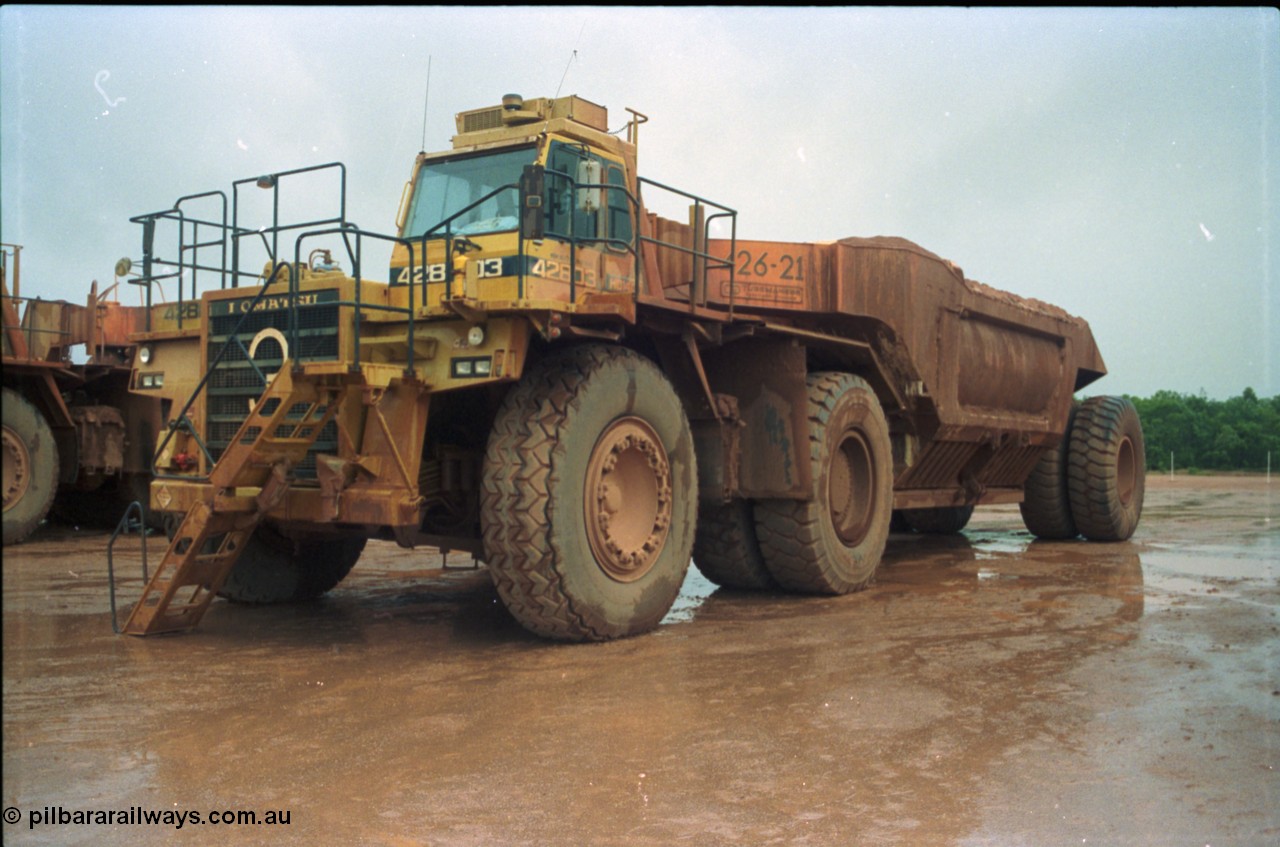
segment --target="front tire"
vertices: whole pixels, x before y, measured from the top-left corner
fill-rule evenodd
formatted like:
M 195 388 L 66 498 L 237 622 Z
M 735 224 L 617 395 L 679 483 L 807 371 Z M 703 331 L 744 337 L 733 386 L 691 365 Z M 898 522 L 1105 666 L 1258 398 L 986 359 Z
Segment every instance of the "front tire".
M 58 451 L 51 429 L 42 414 L 18 392 L 3 388 L 3 423 L 0 445 L 3 455 L 3 545 L 13 545 L 25 540 L 39 525 L 49 512 L 57 490 L 59 469 Z
M 625 348 L 586 344 L 555 353 L 532 368 L 504 400 L 491 434 L 484 465 L 481 522 L 487 561 L 500 597 L 516 620 L 535 634 L 567 641 L 602 641 L 654 630 L 672 606 L 684 580 L 692 551 L 697 509 L 697 479 L 693 440 L 682 406 L 670 383 L 652 362 Z
M 272 605 L 313 600 L 333 589 L 347 576 L 358 560 L 367 542 L 367 538 L 356 536 L 327 537 L 302 540 L 286 537 L 269 524 L 260 524 L 249 539 L 218 594 L 231 602 L 249 605 Z M 171 542 L 184 517 L 179 513 L 164 513 L 159 520 Z
M 260 605 L 304 602 L 318 598 L 338 585 L 349 573 L 359 559 L 367 540 L 363 537 L 340 537 L 303 540 L 289 539 L 267 526 L 258 526 L 220 590 L 218 595 L 236 603 Z
M 888 425 L 878 400 L 864 379 L 843 373 L 817 373 L 809 375 L 809 442 L 812 461 L 812 490 L 808 501 L 762 500 L 756 506 L 757 529 L 765 563 L 778 584 L 792 591 L 819 594 L 844 594 L 862 589 L 871 582 L 886 545 L 892 511 L 892 457 Z

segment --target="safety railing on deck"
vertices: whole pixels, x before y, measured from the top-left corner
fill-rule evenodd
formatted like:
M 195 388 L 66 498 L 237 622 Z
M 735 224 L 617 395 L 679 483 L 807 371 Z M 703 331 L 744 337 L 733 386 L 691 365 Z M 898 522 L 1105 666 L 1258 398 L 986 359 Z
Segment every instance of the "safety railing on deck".
M 141 274 L 128 276 L 128 283 L 144 287 L 145 330 L 150 332 L 154 288 L 159 285 L 163 297 L 163 282 L 177 279 L 177 321 L 180 330 L 186 318 L 186 310 L 181 307 L 188 300 L 199 300 L 199 275 L 201 271 L 218 274 L 220 287 L 227 288 L 228 276 L 235 285 L 236 270 L 227 264 L 227 235 L 234 227 L 227 224 L 227 198 L 225 192 L 216 191 L 182 197 L 170 209 L 139 215 L 129 220 L 143 226 L 142 265 Z M 158 226 L 171 221 L 176 227 L 176 256 L 166 257 L 157 253 L 156 240 Z M 217 198 L 220 202 L 220 217 L 216 220 L 203 219 L 189 215 L 184 206 L 208 198 Z M 219 252 L 216 265 L 200 262 L 200 250 L 215 249 Z M 211 228 L 217 237 L 201 239 L 201 228 L 207 233 Z M 190 273 L 189 295 L 184 283 Z M 123 269 L 127 274 L 132 268 L 127 265 Z
M 199 382 L 170 424 L 153 457 L 152 469 L 156 479 L 204 480 L 216 459 L 190 419 L 190 411 L 209 387 L 212 377 L 231 359 L 245 363 L 262 389 L 270 380 L 249 353 L 242 337 L 246 323 L 253 318 L 269 295 L 287 290 L 287 336 L 295 364 L 305 359 L 299 340 L 298 301 L 302 252 L 306 241 L 325 235 L 340 237 L 353 267 L 354 299 L 340 299 L 326 305 L 354 308 L 354 341 L 359 351 L 361 314 L 366 309 L 404 314 L 412 337 L 415 305 L 411 292 L 408 308 L 366 302 L 362 298 L 365 239 L 404 244 L 412 253 L 413 245 L 409 240 L 362 230 L 346 220 L 346 170 L 342 163 L 332 163 L 233 182 L 230 222 L 227 218 L 228 199 L 224 191 L 184 196 L 170 209 L 130 219 L 143 226 L 142 274 L 129 281 L 146 287 L 147 305 L 152 306 L 151 286 L 178 279 L 179 318 L 185 314 L 182 303 L 200 296 L 199 273 L 215 274 L 222 289 L 235 288 L 249 280 L 262 284 L 241 308 L 237 322 L 225 333 L 227 341 L 213 354 Z M 338 173 L 339 199 L 336 211 L 330 216 L 287 222 L 281 220 L 281 187 L 286 178 L 331 170 Z M 205 474 L 197 477 L 164 473 L 155 465 L 180 431 L 191 435 L 201 454 Z M 241 224 L 243 206 L 241 190 L 250 184 L 272 192 L 269 224 L 254 229 Z M 267 273 L 242 270 L 244 238 L 259 240 L 268 260 Z M 172 254 L 157 251 L 157 229 L 166 223 L 176 228 Z M 197 217 L 183 206 L 216 197 L 215 217 Z M 295 232 L 292 264 L 280 262 L 283 238 Z M 409 344 L 409 370 L 413 367 L 413 344 Z M 201 257 L 213 252 L 215 262 Z M 147 329 L 151 330 L 149 308 Z
M 0 244 L 0 300 L 3 304 L 1 333 L 3 333 L 5 357 L 28 362 L 70 363 L 70 349 L 78 341 L 66 323 L 72 310 L 84 308 L 64 301 L 53 301 L 21 296 L 20 252 L 22 248 L 18 244 Z M 57 320 L 58 326 L 42 324 L 42 318 L 50 322 Z M 54 351 L 58 352 L 57 358 L 49 358 Z M 44 316 L 39 313 L 46 309 Z M 21 339 L 22 347 L 17 344 Z
M 65 306 L 79 308 L 65 302 L 13 296 L 6 292 L 3 296 L 5 306 L 3 324 L 3 331 L 6 342 L 11 341 L 15 334 L 20 335 L 24 344 L 25 352 L 10 344 L 6 343 L 5 356 L 25 361 L 58 364 L 70 364 L 70 351 L 75 335 L 72 331 L 62 326 L 41 326 L 37 312 L 43 307 L 54 307 Z M 53 358 L 54 350 L 58 355 Z
M 409 271 L 411 275 L 416 265 L 413 253 L 413 240 L 364 230 L 349 224 L 338 228 L 309 231 L 298 236 L 295 245 L 295 267 L 300 267 L 303 242 L 308 239 L 337 234 L 342 240 L 353 269 L 354 296 L 352 301 L 339 300 L 333 305 L 353 307 L 353 343 L 358 356 L 362 335 L 362 312 L 366 310 L 405 315 L 407 323 L 407 339 L 413 339 L 416 308 L 413 286 L 409 285 L 409 301 L 406 307 L 364 302 L 362 295 L 363 273 L 363 249 L 364 239 L 402 245 L 410 252 Z M 298 276 L 290 273 L 288 337 L 290 349 L 298 349 L 298 336 L 299 330 L 297 310 L 295 306 L 298 290 Z M 414 346 L 410 341 L 407 352 L 406 373 L 414 373 Z
M 728 271 L 729 316 L 732 317 L 734 309 L 735 282 L 734 277 L 735 265 L 733 258 L 736 252 L 736 211 L 693 194 L 640 176 L 637 181 L 640 188 L 646 185 L 677 195 L 693 202 L 691 229 L 694 229 L 694 245 L 688 246 L 664 241 L 648 236 L 639 236 L 639 241 L 652 244 L 658 249 L 670 249 L 690 257 L 694 266 L 690 282 L 689 302 L 691 311 L 698 306 L 707 307 L 709 298 L 707 281 L 712 270 L 720 269 Z M 706 249 L 711 240 L 710 235 L 713 221 L 728 217 L 730 224 L 730 249 L 726 258 L 714 255 Z M 716 210 L 711 214 L 706 214 L 705 209 Z M 701 231 L 695 229 L 701 221 Z
M 578 249 L 584 245 L 604 245 L 630 255 L 634 264 L 633 298 L 639 303 L 645 244 L 657 251 L 673 250 L 690 257 L 694 270 L 690 281 L 689 310 L 709 303 L 708 276 L 712 271 L 727 271 L 730 316 L 734 307 L 733 256 L 736 243 L 736 211 L 652 180 L 639 179 L 638 186 L 668 192 L 693 202 L 694 233 L 691 246 L 640 234 L 644 206 L 640 196 L 620 184 L 579 182 L 569 173 L 544 171 L 551 179 L 564 180 L 574 198 L 579 190 L 600 190 L 604 199 L 598 211 L 608 213 L 610 197 L 625 196 L 631 217 L 630 238 L 575 233 L 576 213 L 567 215 L 568 232 L 528 232 L 522 183 L 499 186 L 419 235 L 401 237 L 363 230 L 346 220 L 346 170 L 339 162 L 233 182 L 231 220 L 227 221 L 228 195 L 219 191 L 185 196 L 170 209 L 131 218 L 143 226 L 142 273 L 130 282 L 146 287 L 146 305 L 152 306 L 151 286 L 178 279 L 178 315 L 181 322 L 183 301 L 200 297 L 199 274 L 214 274 L 221 288 L 234 288 L 251 279 L 262 284 L 246 305 L 239 306 L 240 318 L 225 335 L 227 339 L 212 357 L 200 381 L 169 427 L 152 460 L 156 479 L 194 479 L 190 476 L 163 473 L 154 466 L 179 431 L 190 434 L 201 452 L 206 475 L 216 459 L 188 415 L 208 386 L 211 378 L 231 353 L 246 363 L 263 389 L 270 381 L 257 365 L 241 337 L 244 327 L 270 293 L 288 290 L 286 336 L 294 364 L 302 362 L 298 299 L 304 245 L 320 237 L 340 238 L 352 267 L 353 296 L 326 305 L 352 308 L 352 339 L 358 360 L 366 311 L 403 315 L 407 324 L 406 373 L 414 373 L 414 326 L 419 302 L 427 305 L 429 284 L 426 263 L 430 243 L 444 242 L 444 298 L 455 297 L 455 253 L 472 244 L 455 224 L 469 213 L 504 192 L 514 192 L 519 204 L 516 257 L 517 297 L 524 299 L 530 267 L 526 243 L 547 238 L 568 242 L 570 257 L 569 302 L 576 302 L 579 284 Z M 363 292 L 366 241 L 403 246 L 408 255 L 408 306 L 365 302 Z M 339 201 L 335 215 L 290 223 L 281 222 L 281 184 L 286 178 L 329 170 L 338 171 Z M 241 224 L 241 189 L 249 184 L 272 191 L 270 224 L 254 229 Z M 268 259 L 266 275 L 241 269 L 245 238 L 259 240 Z M 708 250 L 713 222 L 725 218 L 730 219 L 729 257 L 715 255 Z M 156 249 L 157 228 L 165 223 L 176 227 L 176 252 L 166 256 Z M 282 237 L 295 232 L 292 264 L 279 262 Z M 184 207 L 213 199 L 215 216 L 199 217 Z M 420 301 L 414 289 L 421 283 Z

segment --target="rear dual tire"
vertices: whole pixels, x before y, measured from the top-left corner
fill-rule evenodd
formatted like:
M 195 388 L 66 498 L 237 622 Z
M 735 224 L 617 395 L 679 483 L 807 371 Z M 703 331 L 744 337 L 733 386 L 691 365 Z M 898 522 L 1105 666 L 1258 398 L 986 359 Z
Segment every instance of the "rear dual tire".
M 773 578 L 787 590 L 815 594 L 845 594 L 865 588 L 872 580 L 886 545 L 892 511 L 892 455 L 887 422 L 876 396 L 864 379 L 845 373 L 814 373 L 808 377 L 808 441 L 812 463 L 811 497 L 804 501 L 775 499 L 759 501 L 755 510 L 757 531 L 764 562 Z
M 1069 539 L 1081 535 L 1092 541 L 1123 541 L 1131 537 L 1139 524 L 1145 492 L 1145 449 L 1141 423 L 1134 405 L 1126 398 L 1102 396 L 1090 398 L 1073 409 L 1063 441 L 1043 457 L 1027 481 L 1021 512 L 1027 528 L 1039 538 L 1049 540 Z
M 1129 400 L 1118 397 L 1094 397 L 1084 402 L 1077 414 L 1071 433 L 1071 443 L 1068 461 L 1068 487 L 1073 519 L 1081 534 L 1093 541 L 1121 541 L 1132 537 L 1140 520 L 1145 490 L 1145 451 L 1143 434 L 1137 411 Z
M 1074 405 L 1069 412 L 1065 434 L 1059 444 L 1043 456 L 1025 483 L 1023 500 L 1019 507 L 1024 524 L 1031 533 L 1043 540 L 1063 540 L 1077 537 L 1079 533 L 1072 515 L 1068 484 L 1068 461 L 1072 429 L 1078 408 Z
M 693 554 L 693 562 L 708 580 L 724 588 L 748 590 L 762 590 L 775 588 L 777 584 L 766 565 L 757 536 L 753 503 L 748 500 L 739 499 L 712 506 L 703 506 L 700 510 Z

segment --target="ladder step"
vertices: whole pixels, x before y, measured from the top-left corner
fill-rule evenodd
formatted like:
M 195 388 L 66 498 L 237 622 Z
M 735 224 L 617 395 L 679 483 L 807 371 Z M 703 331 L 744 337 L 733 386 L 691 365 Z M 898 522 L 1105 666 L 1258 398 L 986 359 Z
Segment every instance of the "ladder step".
M 164 614 L 151 617 L 147 622 L 145 630 L 137 631 L 128 628 L 124 630 L 127 634 L 140 635 L 149 635 L 190 630 L 197 625 L 207 607 L 207 603 L 197 603 L 188 605 L 166 607 Z
M 257 442 L 260 448 L 257 452 L 262 453 L 262 448 L 284 450 L 292 452 L 305 452 L 315 442 L 314 438 L 304 437 L 300 438 L 264 438 Z
M 199 621 L 207 607 L 215 595 L 210 591 L 197 589 L 181 601 L 175 601 L 171 598 L 166 602 L 163 597 L 158 597 L 156 602 L 140 603 L 134 610 L 122 631 L 126 634 L 137 635 L 148 635 L 183 630 L 193 628 Z
M 183 520 L 163 560 L 152 577 L 122 630 L 126 634 L 145 635 L 189 629 L 196 625 L 237 561 L 240 553 L 260 520 L 261 514 L 215 513 L 210 505 L 202 502 L 196 504 Z M 216 550 L 205 552 L 212 539 L 217 546 Z

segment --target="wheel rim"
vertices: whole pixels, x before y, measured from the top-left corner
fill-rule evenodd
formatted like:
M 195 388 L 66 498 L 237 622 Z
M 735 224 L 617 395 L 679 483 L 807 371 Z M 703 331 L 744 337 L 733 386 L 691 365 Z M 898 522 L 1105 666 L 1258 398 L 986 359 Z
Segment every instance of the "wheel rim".
M 1133 444 L 1130 438 L 1126 437 L 1121 440 L 1119 445 L 1116 462 L 1117 486 L 1117 494 L 1122 506 L 1128 507 L 1134 495 L 1137 485 L 1137 466 Z
M 22 500 L 30 484 L 30 456 L 23 440 L 10 428 L 5 426 L 1 437 L 3 456 L 3 510 L 7 511 Z
M 831 457 L 828 479 L 828 501 L 835 530 L 842 543 L 850 547 L 856 546 L 865 538 L 872 523 L 875 481 L 875 470 L 869 445 L 859 431 L 847 431 Z
M 669 533 L 673 506 L 669 459 L 658 435 L 644 420 L 626 416 L 613 422 L 598 439 L 588 463 L 585 491 L 585 515 L 588 541 L 599 567 L 611 578 L 620 582 L 632 582 L 641 578 L 652 569 Z

